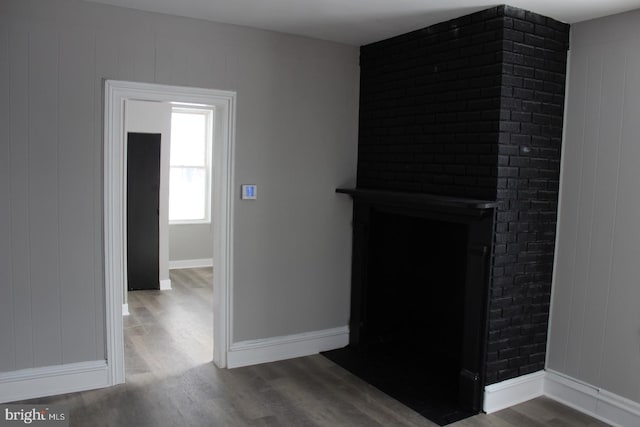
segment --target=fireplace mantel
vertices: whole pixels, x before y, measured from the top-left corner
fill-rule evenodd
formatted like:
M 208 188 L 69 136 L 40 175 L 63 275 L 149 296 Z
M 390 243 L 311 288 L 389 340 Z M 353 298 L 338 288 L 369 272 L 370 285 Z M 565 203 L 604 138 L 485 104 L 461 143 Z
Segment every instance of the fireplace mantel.
M 483 216 L 489 213 L 498 206 L 498 202 L 494 201 L 437 195 L 431 194 L 403 192 L 383 190 L 364 189 L 354 188 L 337 188 L 335 192 L 349 195 L 356 200 L 376 204 L 401 205 L 416 208 L 463 211 Z

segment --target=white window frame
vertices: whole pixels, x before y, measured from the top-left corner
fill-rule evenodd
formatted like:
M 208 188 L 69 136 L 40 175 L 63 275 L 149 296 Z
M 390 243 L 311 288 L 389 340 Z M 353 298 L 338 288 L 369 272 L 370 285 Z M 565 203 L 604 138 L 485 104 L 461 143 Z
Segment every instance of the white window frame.
M 212 178 L 212 161 L 213 127 L 215 110 L 214 107 L 200 107 L 181 105 L 173 105 L 171 113 L 179 113 L 200 114 L 205 115 L 206 119 L 205 163 L 205 219 L 175 220 L 169 219 L 169 225 L 200 224 L 211 224 L 211 208 L 212 202 L 211 198 Z M 188 168 L 200 167 L 191 165 L 173 165 L 169 160 L 169 175 L 173 168 L 190 167 Z M 169 206 L 171 203 L 171 193 L 169 190 Z

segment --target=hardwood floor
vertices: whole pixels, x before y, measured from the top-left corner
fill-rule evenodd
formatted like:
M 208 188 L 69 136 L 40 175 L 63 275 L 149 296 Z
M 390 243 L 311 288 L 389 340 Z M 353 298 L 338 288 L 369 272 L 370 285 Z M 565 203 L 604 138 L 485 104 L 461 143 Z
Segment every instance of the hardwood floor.
M 130 316 L 125 319 L 126 384 L 109 388 L 31 400 L 32 403 L 67 404 L 71 411 L 71 426 L 324 426 L 330 427 L 419 426 L 436 425 L 359 379 L 324 357 L 319 355 L 231 370 L 219 369 L 212 364 L 212 315 L 211 268 L 171 271 L 172 291 L 138 291 L 129 293 Z M 546 398 L 539 398 L 491 415 L 481 414 L 454 424 L 459 427 L 477 427 L 602 426 L 607 425 Z
M 138 291 L 128 292 L 128 300 L 130 315 L 124 318 L 125 334 L 125 361 L 127 381 L 136 381 L 154 373 L 170 374 L 212 361 L 213 352 L 212 277 L 212 268 L 171 270 L 170 276 L 172 284 L 171 291 Z

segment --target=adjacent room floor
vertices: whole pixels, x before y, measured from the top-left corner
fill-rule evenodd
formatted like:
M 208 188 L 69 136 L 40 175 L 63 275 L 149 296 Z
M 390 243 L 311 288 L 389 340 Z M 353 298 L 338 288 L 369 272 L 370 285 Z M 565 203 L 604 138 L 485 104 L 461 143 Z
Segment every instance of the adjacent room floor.
M 71 411 L 71 426 L 325 426 L 329 427 L 344 426 L 434 426 L 428 420 L 348 372 L 324 357 L 319 355 L 231 370 L 217 369 L 212 362 L 211 269 L 172 270 L 171 276 L 173 289 L 169 291 L 140 291 L 128 295 L 131 314 L 125 321 L 127 383 L 109 388 L 32 400 L 32 403 L 67 404 Z M 571 426 L 602 426 L 607 425 L 546 398 L 539 398 L 491 415 L 480 414 L 452 425 L 461 427 L 492 426 L 508 427 Z

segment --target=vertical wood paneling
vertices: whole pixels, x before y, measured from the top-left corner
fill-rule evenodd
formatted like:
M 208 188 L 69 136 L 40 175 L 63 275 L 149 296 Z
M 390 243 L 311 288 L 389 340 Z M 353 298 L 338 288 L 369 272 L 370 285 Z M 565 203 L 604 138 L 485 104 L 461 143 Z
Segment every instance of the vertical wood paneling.
M 61 363 L 61 327 L 59 257 L 60 242 L 59 229 L 59 195 L 58 182 L 59 178 L 58 157 L 58 103 L 59 89 L 58 59 L 59 49 L 58 34 L 51 28 L 38 25 L 30 28 L 29 64 L 29 137 L 28 214 L 30 227 L 29 238 L 31 261 L 31 280 L 33 313 L 34 363 L 38 366 L 47 366 Z
M 119 72 L 118 60 L 119 56 L 118 52 L 119 38 L 108 31 L 97 31 L 95 34 L 94 79 L 95 89 L 100 94 L 103 90 L 103 79 L 124 79 Z M 102 121 L 103 107 L 99 102 L 94 105 L 97 114 L 96 118 Z M 99 129 L 98 137 L 103 138 L 102 129 Z
M 611 269 L 611 257 L 614 219 L 617 195 L 615 190 L 618 174 L 621 136 L 620 127 L 623 110 L 625 75 L 625 55 L 613 51 L 604 55 L 601 89 L 601 98 L 599 116 L 599 128 L 597 154 L 597 168 L 592 172 L 595 178 L 594 185 L 595 202 L 589 232 L 590 240 L 590 251 L 588 255 L 587 278 L 584 290 L 584 298 L 583 336 L 578 348 L 581 356 L 578 370 L 580 378 L 590 383 L 594 383 L 598 380 L 600 357 L 599 351 L 593 351 L 601 346 L 604 332 L 606 305 L 601 302 L 606 301 L 609 290 L 609 280 Z
M 11 235 L 12 253 L 11 262 L 14 316 L 14 346 L 16 358 L 15 369 L 31 368 L 34 362 L 33 343 L 32 308 L 31 300 L 32 296 L 30 271 L 31 266 L 29 242 L 30 235 L 28 203 L 29 175 L 29 100 L 25 94 L 29 93 L 29 36 L 24 28 L 11 25 L 9 39 L 10 69 L 10 168 L 10 177 Z
M 587 92 L 584 127 L 583 153 L 581 163 L 581 178 L 578 207 L 580 213 L 578 217 L 578 233 L 574 250 L 576 254 L 573 269 L 572 285 L 573 291 L 570 306 L 571 317 L 569 325 L 569 334 L 566 338 L 566 370 L 569 375 L 577 376 L 581 357 L 580 343 L 584 335 L 585 295 L 585 287 L 589 280 L 589 255 L 592 243 L 591 238 L 591 228 L 596 200 L 596 196 L 594 187 L 595 179 L 594 173 L 598 167 L 597 157 L 600 126 L 599 116 L 602 97 L 601 89 L 602 75 L 602 59 L 597 57 L 591 57 L 587 64 L 587 71 L 588 75 L 587 86 L 592 89 Z
M 626 80 L 624 95 L 624 107 L 622 119 L 622 147 L 615 222 L 612 274 L 608 298 L 605 334 L 602 351 L 601 387 L 615 392 L 636 401 L 640 401 L 639 385 L 640 381 L 640 287 L 638 283 L 640 276 L 640 263 L 638 259 L 638 249 L 640 245 L 640 228 L 637 223 L 640 216 L 640 188 L 638 184 L 638 164 L 640 164 L 640 146 L 638 138 L 640 133 L 640 59 L 635 52 L 627 59 Z
M 579 207 L 582 168 L 583 148 L 582 144 L 569 144 L 565 141 L 580 140 L 584 137 L 585 115 L 588 72 L 587 65 L 588 57 L 571 55 L 570 75 L 568 98 L 571 102 L 571 108 L 566 109 L 565 134 L 562 173 L 562 191 L 559 210 L 561 214 L 558 221 L 559 237 L 556 248 L 556 262 L 555 281 L 564 285 L 555 286 L 553 290 L 551 321 L 553 328 L 549 336 L 549 343 L 547 364 L 555 369 L 562 370 L 566 367 L 566 350 L 571 314 L 570 309 L 573 290 L 577 285 L 573 282 L 573 270 L 576 260 L 575 244 L 579 234 L 578 226 L 580 212 Z M 563 307 L 557 311 L 555 307 Z
M 332 152 L 327 160 L 352 162 L 324 177 L 331 189 L 355 175 L 356 96 L 344 97 L 343 85 L 357 91 L 357 49 L 317 41 L 70 0 L 3 0 L 1 20 L 9 21 L 0 27 L 0 60 L 8 55 L 0 71 L 0 115 L 6 113 L 8 128 L 0 118 L 0 136 L 8 132 L 0 147 L 0 180 L 5 172 L 8 179 L 0 183 L 0 196 L 8 201 L 0 205 L 0 270 L 0 278 L 13 294 L 0 303 L 1 316 L 7 316 L 3 303 L 14 309 L 10 321 L 0 324 L 0 340 L 11 343 L 0 350 L 0 370 L 25 368 L 103 358 L 105 351 L 103 228 L 103 79 L 133 80 L 230 89 L 244 94 L 238 140 L 248 141 L 237 175 L 265 179 L 265 186 L 284 181 L 296 191 L 308 184 L 302 179 L 294 179 L 286 172 L 299 173 L 299 162 L 274 150 L 299 148 L 299 136 L 307 131 L 301 124 L 287 121 L 292 110 L 308 123 L 322 110 L 333 136 L 328 142 L 315 135 L 308 135 L 308 146 L 323 147 L 322 153 Z M 277 289 L 258 286 L 270 300 L 252 305 L 257 300 L 252 293 L 243 301 L 248 318 L 240 335 L 246 338 L 287 334 L 295 322 L 296 329 L 315 330 L 342 323 L 347 311 L 342 292 L 348 288 L 348 268 L 322 269 L 312 282 L 291 275 L 289 281 Z M 300 69 L 286 71 L 297 79 L 295 87 L 306 87 L 323 104 L 314 111 L 288 91 L 292 91 L 280 64 L 302 53 L 336 64 L 336 71 L 320 74 L 311 63 L 300 63 Z M 323 309 L 299 319 L 298 309 L 287 309 L 279 323 L 255 324 L 265 306 L 281 307 L 283 295 L 304 294 L 306 305 L 331 297 L 333 314 Z M 273 249 L 274 236 L 282 235 L 281 229 L 262 229 L 259 241 L 269 241 L 274 261 L 257 252 L 252 284 L 270 284 L 264 277 L 277 274 L 272 262 L 287 258 L 280 249 Z M 341 231 L 336 239 L 320 239 L 326 247 L 317 251 L 332 266 L 347 258 L 340 251 L 348 246 L 348 208 L 342 217 L 325 226 Z M 333 201 L 313 199 L 313 214 L 325 219 Z M 334 112 L 327 91 L 332 93 L 352 116 L 345 124 L 345 114 Z M 315 256 L 294 259 L 302 273 L 318 263 Z M 294 106 L 274 106 L 273 99 L 282 90 Z M 244 258 L 254 260 L 253 248 L 235 249 Z M 272 219 L 279 217 L 281 206 L 263 212 Z M 312 240 L 319 231 L 305 227 L 302 233 L 311 233 Z M 310 287 L 321 296 L 315 300 L 308 296 Z M 164 54 L 162 66 L 158 65 L 158 51 Z M 12 352 L 16 359 L 5 358 L 3 352 Z M 322 284 L 333 283 L 333 291 Z M 165 35 L 159 43 L 156 33 Z
M 14 346 L 7 343 L 13 342 L 14 332 L 13 288 L 11 274 L 11 262 L 12 258 L 11 247 L 11 211 L 10 184 L 11 180 L 10 171 L 10 125 L 9 121 L 10 113 L 9 32 L 7 22 L 0 17 L 0 201 L 0 252 L 0 292 L 2 296 L 0 300 L 0 338 L 4 344 L 0 345 L 0 372 L 9 371 L 15 368 L 15 357 Z
M 188 48 L 187 44 L 180 39 L 173 39 L 160 29 L 157 36 L 157 69 L 156 76 L 158 81 L 167 84 L 172 84 L 176 85 L 185 84 L 180 80 L 183 80 L 189 66 L 187 50 Z
M 119 74 L 119 78 L 125 80 L 151 82 L 155 82 L 155 64 L 156 60 L 155 45 L 155 35 L 152 24 L 152 20 L 147 16 L 135 12 L 130 15 L 125 15 L 122 30 L 117 35 L 119 42 L 118 58 Z
M 640 34 L 638 25 L 630 25 L 627 17 L 606 18 L 596 25 L 586 24 L 574 32 L 572 56 L 567 114 L 559 235 L 550 332 L 548 367 L 636 402 L 640 401 L 640 298 L 638 249 L 640 245 L 640 190 L 637 167 L 640 163 L 640 56 L 636 52 L 636 40 Z M 615 27 L 618 20 L 625 21 L 624 29 L 615 40 L 600 43 L 599 34 Z
M 230 49 L 228 44 L 224 43 L 225 35 L 200 22 L 187 28 L 181 25 L 176 25 L 176 21 L 164 16 L 157 18 L 155 23 L 156 39 L 156 80 L 163 83 L 180 84 L 187 82 L 191 85 L 202 87 L 214 87 L 222 89 L 230 89 L 228 78 L 229 74 L 227 64 Z M 240 50 L 240 42 L 237 46 Z
M 94 136 L 94 111 L 86 106 L 94 105 L 95 40 L 93 34 L 84 28 L 69 25 L 61 35 L 60 64 L 60 95 L 59 108 L 60 112 L 59 157 L 60 171 L 59 184 L 60 188 L 59 197 L 60 234 L 64 237 L 60 246 L 60 273 L 63 317 L 62 322 L 62 337 L 63 363 L 70 363 L 99 358 L 96 352 L 94 309 L 91 303 L 95 301 L 95 294 L 101 290 L 95 288 L 93 231 L 95 227 L 94 218 L 94 146 L 90 142 Z M 84 322 L 78 322 L 73 319 L 88 319 Z
M 104 276 L 103 251 L 104 244 L 102 227 L 96 227 L 95 224 L 101 224 L 104 210 L 102 194 L 103 194 L 102 172 L 103 164 L 103 144 L 93 144 L 92 162 L 93 166 L 93 220 L 94 224 L 93 231 L 94 281 L 97 291 L 94 297 L 95 304 L 96 346 L 96 354 L 100 357 L 106 357 L 106 348 L 103 339 L 99 339 L 105 330 L 105 312 L 102 285 Z M 94 100 L 93 107 L 94 141 L 103 141 L 103 93 L 104 79 L 120 79 L 118 72 L 118 38 L 113 36 L 113 32 L 102 29 L 95 32 L 95 49 L 93 79 L 93 88 Z

